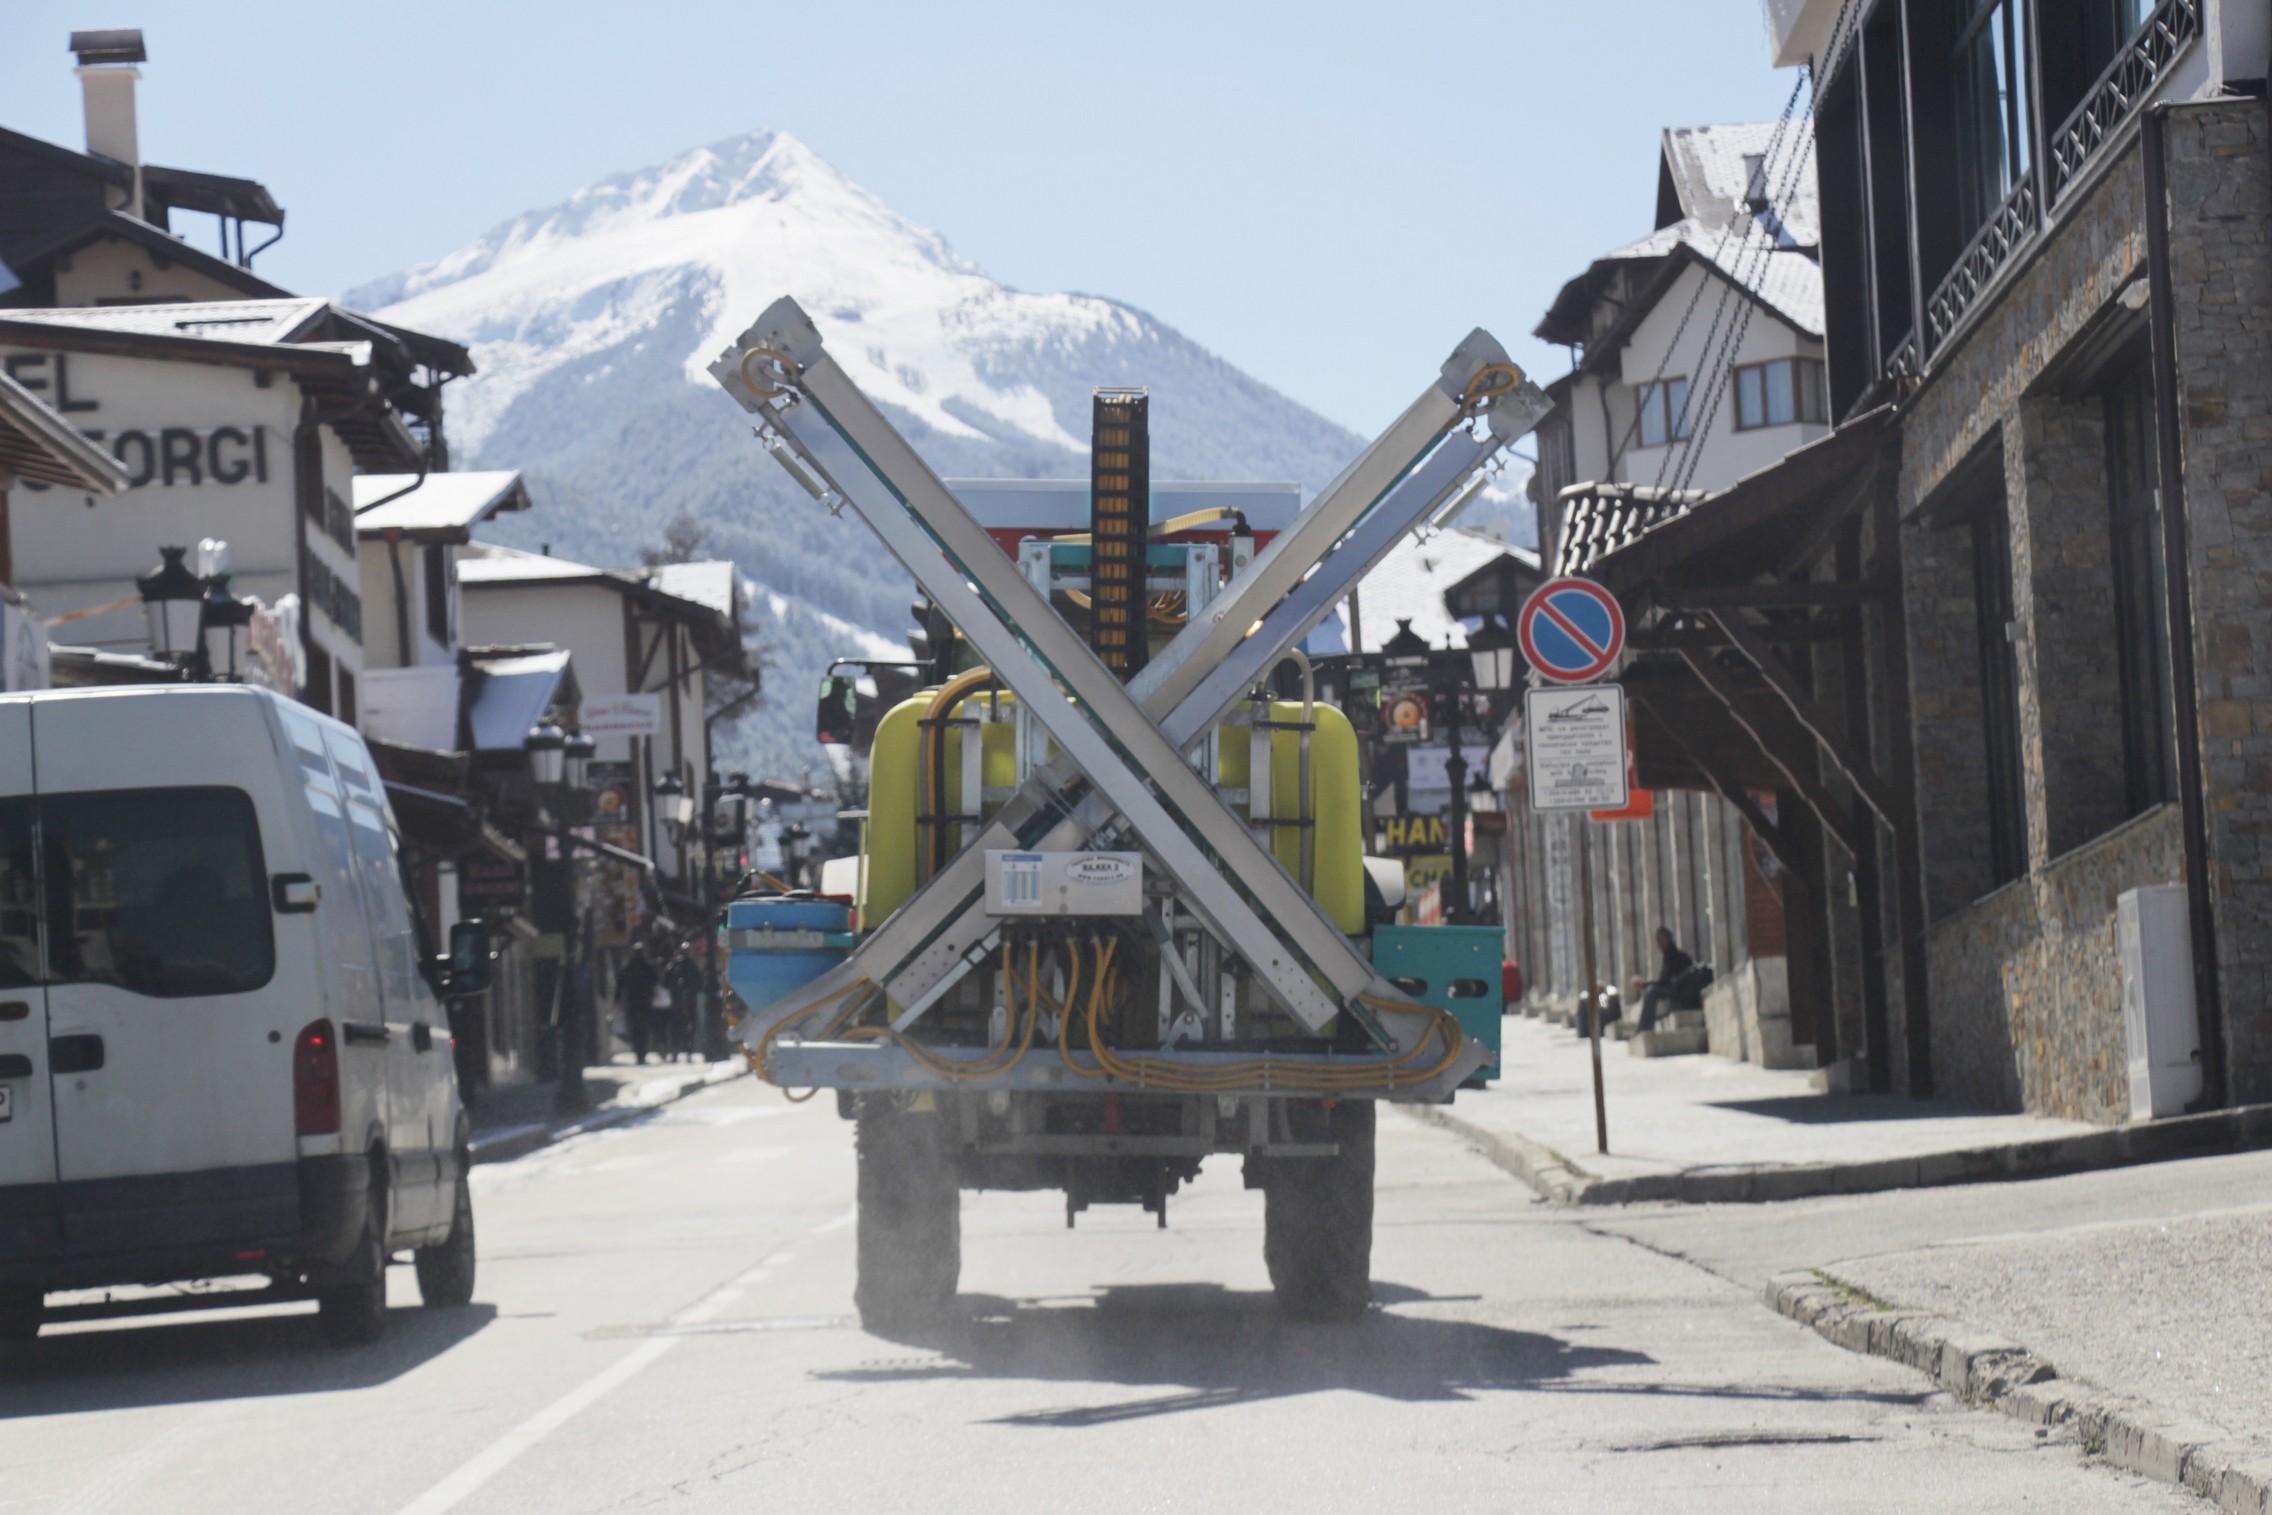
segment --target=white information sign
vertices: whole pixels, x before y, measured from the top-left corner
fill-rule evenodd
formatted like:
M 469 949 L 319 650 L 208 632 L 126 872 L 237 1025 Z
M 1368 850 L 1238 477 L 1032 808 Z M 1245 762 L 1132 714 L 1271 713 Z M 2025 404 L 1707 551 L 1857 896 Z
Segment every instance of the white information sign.
M 1530 802 L 1534 811 L 1603 810 L 1622 809 L 1629 803 L 1625 696 L 1621 685 L 1605 684 L 1575 687 L 1535 688 L 1526 691 L 1524 720 Z
M 653 693 L 584 696 L 579 709 L 582 733 L 591 736 L 652 736 L 659 733 L 661 716 L 661 696 Z

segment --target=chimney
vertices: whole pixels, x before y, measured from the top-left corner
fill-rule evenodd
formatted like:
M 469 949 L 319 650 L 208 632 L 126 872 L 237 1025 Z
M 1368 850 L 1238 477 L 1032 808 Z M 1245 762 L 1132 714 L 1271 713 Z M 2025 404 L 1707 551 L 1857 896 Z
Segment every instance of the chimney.
M 76 73 L 83 88 L 88 153 L 116 160 L 134 171 L 123 210 L 140 220 L 145 218 L 137 131 L 135 90 L 140 71 L 135 66 L 148 58 L 139 28 L 72 32 L 69 45 L 79 63 Z

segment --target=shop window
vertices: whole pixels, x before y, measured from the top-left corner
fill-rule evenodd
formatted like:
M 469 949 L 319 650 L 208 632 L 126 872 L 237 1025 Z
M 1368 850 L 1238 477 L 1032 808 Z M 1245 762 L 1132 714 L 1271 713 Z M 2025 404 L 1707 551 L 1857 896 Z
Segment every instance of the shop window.
M 1966 235 L 1987 223 L 2030 170 L 2029 103 L 2027 89 L 2026 20 L 2020 0 L 1952 0 L 1961 19 L 1954 58 L 1958 206 Z
M 1799 423 L 1823 424 L 1827 409 L 1822 363 L 1810 358 L 1787 358 L 1737 367 L 1733 374 L 1736 404 L 1735 428 L 1739 431 Z
M 2156 431 L 2150 370 L 2140 363 L 2115 382 L 2105 397 L 2111 539 L 2127 802 L 2132 815 L 2176 798 L 2165 561 L 2156 477 Z
M 1639 445 L 1643 447 L 1662 446 L 1673 440 L 1685 440 L 1692 435 L 1692 424 L 1689 412 L 1689 381 L 1684 376 L 1642 383 L 1637 388 Z
M 2022 767 L 2010 530 L 2001 479 L 1993 493 L 1971 515 L 1972 569 L 1980 676 L 1981 717 L 1985 751 L 1992 888 L 2021 877 L 2027 868 L 2025 791 Z
M 337 670 L 338 697 L 335 713 L 340 720 L 350 725 L 357 724 L 357 692 L 355 675 L 349 670 L 343 667 Z

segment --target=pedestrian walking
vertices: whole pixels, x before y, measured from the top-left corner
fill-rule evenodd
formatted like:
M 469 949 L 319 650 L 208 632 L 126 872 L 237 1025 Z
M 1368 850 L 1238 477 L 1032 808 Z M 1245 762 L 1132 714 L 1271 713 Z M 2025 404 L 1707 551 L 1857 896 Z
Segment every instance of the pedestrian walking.
M 696 1054 L 696 1035 L 705 976 L 692 941 L 680 944 L 665 974 L 665 981 L 671 998 L 671 1050 L 673 1056 L 684 1055 L 692 1059 Z
M 660 978 L 644 946 L 635 944 L 618 974 L 618 1002 L 637 1063 L 644 1064 L 657 1029 L 657 994 Z

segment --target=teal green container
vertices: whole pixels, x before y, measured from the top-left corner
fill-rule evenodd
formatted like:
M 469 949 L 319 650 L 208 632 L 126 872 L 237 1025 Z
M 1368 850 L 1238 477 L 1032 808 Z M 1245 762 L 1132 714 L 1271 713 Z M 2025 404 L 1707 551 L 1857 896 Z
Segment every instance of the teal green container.
M 1453 1014 L 1465 1032 L 1493 1053 L 1493 1060 L 1470 1077 L 1464 1086 L 1477 1087 L 1500 1076 L 1497 1059 L 1502 1043 L 1502 967 L 1504 932 L 1498 926 L 1384 926 L 1374 930 L 1372 960 L 1376 971 L 1421 1004 Z

